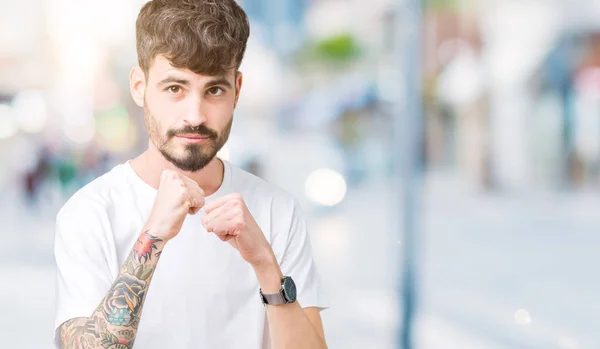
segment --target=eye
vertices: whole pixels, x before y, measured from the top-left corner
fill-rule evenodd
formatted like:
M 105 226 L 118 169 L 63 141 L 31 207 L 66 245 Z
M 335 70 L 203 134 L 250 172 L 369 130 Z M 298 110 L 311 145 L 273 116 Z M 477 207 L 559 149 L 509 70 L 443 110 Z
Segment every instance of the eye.
M 224 90 L 222 88 L 218 87 L 213 87 L 208 90 L 208 92 L 209 94 L 215 96 L 219 96 L 223 94 L 224 92 Z
M 173 94 L 177 94 L 181 92 L 181 87 L 176 85 L 174 85 L 167 88 L 168 91 Z

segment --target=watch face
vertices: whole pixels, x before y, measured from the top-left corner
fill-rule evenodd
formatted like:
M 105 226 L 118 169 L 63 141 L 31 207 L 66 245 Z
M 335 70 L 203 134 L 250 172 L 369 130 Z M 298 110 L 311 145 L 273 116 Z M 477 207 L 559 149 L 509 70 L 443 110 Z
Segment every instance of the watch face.
M 285 296 L 288 302 L 292 303 L 296 301 L 297 293 L 296 286 L 293 280 L 289 277 L 285 277 L 283 281 L 283 287 Z

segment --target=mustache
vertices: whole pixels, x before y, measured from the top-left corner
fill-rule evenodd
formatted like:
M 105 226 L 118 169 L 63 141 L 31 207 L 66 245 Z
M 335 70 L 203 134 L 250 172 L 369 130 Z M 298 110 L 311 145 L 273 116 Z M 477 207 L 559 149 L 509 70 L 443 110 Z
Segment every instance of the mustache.
M 186 126 L 182 128 L 175 130 L 170 130 L 167 132 L 167 136 L 169 139 L 176 136 L 180 134 L 196 134 L 202 136 L 213 138 L 217 138 L 218 135 L 217 132 L 209 128 L 204 125 L 200 125 L 196 126 Z

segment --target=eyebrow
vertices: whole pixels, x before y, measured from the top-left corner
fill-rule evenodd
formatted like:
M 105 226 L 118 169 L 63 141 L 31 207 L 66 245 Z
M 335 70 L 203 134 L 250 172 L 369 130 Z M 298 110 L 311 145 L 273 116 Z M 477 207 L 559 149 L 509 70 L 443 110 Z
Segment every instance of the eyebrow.
M 203 88 L 207 88 L 221 85 L 228 88 L 232 88 L 232 84 L 224 77 L 219 77 L 208 81 Z M 189 80 L 182 78 L 178 78 L 173 76 L 169 76 L 158 83 L 159 86 L 164 85 L 171 83 L 175 83 L 186 86 L 189 86 L 190 84 Z
M 221 77 L 211 80 L 205 84 L 205 88 L 217 86 L 221 85 L 231 89 L 232 88 L 232 84 L 227 79 L 223 77 Z
M 190 84 L 190 83 L 187 79 L 172 77 L 174 76 L 168 76 L 168 77 L 159 82 L 158 85 L 163 85 L 171 83 L 175 83 L 187 86 L 191 85 Z

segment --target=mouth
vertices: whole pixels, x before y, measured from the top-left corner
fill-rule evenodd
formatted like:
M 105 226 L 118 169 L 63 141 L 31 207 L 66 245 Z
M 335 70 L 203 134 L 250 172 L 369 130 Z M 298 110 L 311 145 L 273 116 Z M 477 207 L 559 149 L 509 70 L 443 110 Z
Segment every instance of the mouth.
M 196 134 L 181 134 L 174 137 L 178 139 L 188 143 L 200 143 L 205 142 L 211 139 L 213 137 L 208 136 L 204 136 Z

